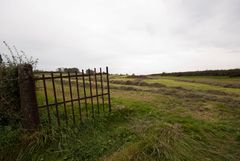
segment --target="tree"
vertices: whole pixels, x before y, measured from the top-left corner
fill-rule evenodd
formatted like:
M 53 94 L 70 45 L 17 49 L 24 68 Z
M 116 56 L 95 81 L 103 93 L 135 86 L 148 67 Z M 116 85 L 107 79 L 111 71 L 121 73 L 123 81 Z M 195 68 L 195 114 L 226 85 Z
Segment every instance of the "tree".
M 74 67 L 75 68 L 64 68 L 64 72 L 68 72 L 73 73 L 77 72 L 78 74 L 80 72 L 78 68 Z
M 94 71 L 90 69 L 87 69 L 86 72 L 86 74 L 94 74 Z
M 56 71 L 59 72 L 64 72 L 64 68 L 57 68 Z

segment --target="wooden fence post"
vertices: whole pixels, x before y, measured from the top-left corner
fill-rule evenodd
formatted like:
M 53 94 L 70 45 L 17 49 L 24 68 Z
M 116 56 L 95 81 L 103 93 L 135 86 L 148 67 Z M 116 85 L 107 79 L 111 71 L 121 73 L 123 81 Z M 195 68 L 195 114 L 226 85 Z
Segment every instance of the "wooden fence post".
M 22 120 L 23 127 L 26 129 L 33 130 L 38 128 L 40 122 L 36 96 L 35 89 L 35 81 L 33 77 L 33 74 L 32 65 L 28 64 L 23 64 L 25 65 L 19 65 L 18 68 L 19 85 L 20 93 L 21 108 L 22 116 L 23 117 Z

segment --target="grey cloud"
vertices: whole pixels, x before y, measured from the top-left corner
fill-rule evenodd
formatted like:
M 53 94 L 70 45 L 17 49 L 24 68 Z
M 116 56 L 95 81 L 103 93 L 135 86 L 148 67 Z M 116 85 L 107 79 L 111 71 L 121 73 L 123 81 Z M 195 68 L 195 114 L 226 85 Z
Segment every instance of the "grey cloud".
M 11 44 L 15 44 L 18 48 L 35 57 L 40 59 L 39 68 L 55 70 L 57 67 L 66 66 L 75 66 L 81 68 L 104 66 L 109 65 L 112 72 L 121 73 L 150 73 L 166 71 L 175 71 L 194 70 L 222 68 L 235 68 L 239 67 L 240 53 L 239 54 L 240 39 L 239 35 L 240 29 L 240 0 L 175 0 L 171 1 L 165 0 L 135 0 L 131 1 L 125 0 L 120 1 L 110 0 L 71 1 L 63 0 L 54 0 L 50 1 L 46 0 L 39 1 L 25 0 L 20 1 L 14 0 L 0 0 L 0 40 L 5 40 Z M 0 49 L 1 52 L 5 51 L 5 47 L 1 44 Z

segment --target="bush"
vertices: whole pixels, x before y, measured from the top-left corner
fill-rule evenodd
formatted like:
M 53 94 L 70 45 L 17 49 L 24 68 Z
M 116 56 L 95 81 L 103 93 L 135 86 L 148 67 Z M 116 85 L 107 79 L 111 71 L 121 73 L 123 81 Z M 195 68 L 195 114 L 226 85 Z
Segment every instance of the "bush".
M 34 66 L 36 66 L 38 60 L 34 60 L 32 57 L 28 58 L 27 57 L 23 51 L 19 52 L 18 51 L 14 45 L 12 48 L 5 42 L 3 42 L 4 44 L 7 48 L 9 52 L 9 54 L 2 54 L 0 64 L 0 126 L 15 126 L 19 124 L 21 119 L 20 108 L 20 101 L 18 75 L 18 65 L 23 64 L 30 64 Z M 13 48 L 14 50 L 11 49 Z
M 0 125 L 6 126 L 9 125 L 15 125 L 18 121 L 19 123 L 20 116 L 19 112 L 20 110 L 20 106 L 18 82 L 17 77 L 18 77 L 17 68 L 11 67 L 1 66 L 1 68 L 0 70 L 2 78 L 1 83 L 1 93 L 0 120 Z

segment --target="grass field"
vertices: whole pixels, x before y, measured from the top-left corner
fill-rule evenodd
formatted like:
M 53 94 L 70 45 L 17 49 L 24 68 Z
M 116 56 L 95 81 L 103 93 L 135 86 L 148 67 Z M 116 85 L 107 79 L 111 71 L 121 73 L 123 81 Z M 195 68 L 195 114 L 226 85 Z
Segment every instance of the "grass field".
M 44 128 L 34 134 L 18 129 L 5 129 L 1 136 L 0 160 L 45 160 L 49 161 L 58 160 L 91 160 L 114 161 L 139 161 L 175 161 L 179 160 L 194 161 L 206 161 L 210 160 L 221 161 L 240 161 L 240 78 L 218 77 L 164 77 L 158 76 L 132 77 L 112 75 L 110 78 L 111 84 L 112 112 L 103 114 L 93 119 L 85 119 L 83 124 L 73 127 L 65 127 L 48 129 Z M 38 92 L 38 100 L 42 101 L 42 96 Z

